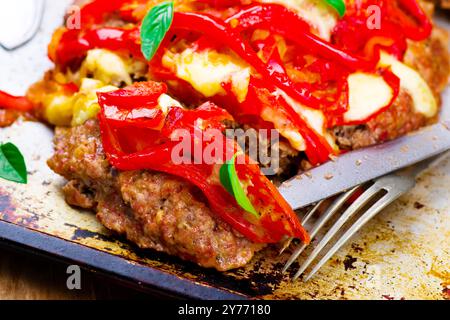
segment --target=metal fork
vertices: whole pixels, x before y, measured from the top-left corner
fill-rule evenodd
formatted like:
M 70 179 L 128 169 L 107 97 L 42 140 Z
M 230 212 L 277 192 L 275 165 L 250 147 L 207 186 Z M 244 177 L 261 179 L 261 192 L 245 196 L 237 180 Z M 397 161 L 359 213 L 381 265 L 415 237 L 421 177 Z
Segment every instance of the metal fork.
M 369 221 L 381 211 L 415 186 L 417 177 L 428 168 L 443 159 L 448 154 L 444 154 L 423 161 L 412 167 L 385 176 L 374 181 L 342 214 L 331 227 L 303 263 L 292 280 L 298 279 L 322 252 L 323 256 L 313 268 L 304 278 L 305 282 L 311 279 L 317 272 L 347 241 Z M 337 213 L 342 211 L 346 203 L 360 191 L 364 189 L 364 185 L 360 185 L 344 193 L 336 198 L 320 216 L 309 232 L 312 240 Z M 307 248 L 307 244 L 302 244 L 293 253 L 284 267 L 282 272 L 285 272 L 298 258 L 303 251 Z M 315 216 L 326 200 L 323 200 L 315 205 L 305 216 L 303 220 L 303 224 L 307 223 Z M 356 214 L 367 207 L 369 206 L 351 226 L 345 229 L 345 224 L 349 222 Z M 324 249 L 339 232 L 344 232 L 328 251 Z M 290 245 L 288 244 L 281 250 L 283 251 Z

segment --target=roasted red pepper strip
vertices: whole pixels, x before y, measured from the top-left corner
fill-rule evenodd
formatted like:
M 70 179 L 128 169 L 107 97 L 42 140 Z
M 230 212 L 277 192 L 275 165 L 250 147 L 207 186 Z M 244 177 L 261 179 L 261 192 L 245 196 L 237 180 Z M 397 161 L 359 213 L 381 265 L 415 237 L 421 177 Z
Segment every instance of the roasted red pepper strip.
M 257 4 L 252 5 L 227 19 L 226 22 L 234 26 L 234 30 L 241 31 L 251 28 L 262 28 L 281 35 L 317 55 L 340 63 L 352 70 L 373 70 L 378 61 L 374 60 L 368 60 L 362 57 L 358 57 L 343 51 L 316 36 L 310 32 L 310 26 L 305 22 L 295 13 L 287 9 L 283 6 L 275 4 Z
M 186 179 L 202 190 L 209 202 L 212 210 L 233 227 L 254 242 L 265 243 L 274 243 L 280 241 L 283 236 L 293 236 L 309 243 L 309 237 L 301 226 L 296 215 L 271 183 L 261 173 L 257 165 L 245 164 L 236 165 L 240 178 L 250 180 L 253 184 L 249 191 L 249 195 L 255 202 L 255 207 L 261 212 L 261 218 L 256 220 L 237 205 L 235 200 L 218 181 L 216 168 L 227 159 L 218 156 L 216 164 L 173 164 L 172 159 L 172 150 L 178 142 L 171 141 L 172 134 L 178 129 L 188 130 L 193 136 L 207 128 L 217 129 L 222 131 L 226 128 L 221 121 L 233 119 L 226 111 L 208 103 L 194 110 L 186 110 L 179 108 L 171 108 L 166 118 L 158 139 L 151 141 L 140 151 L 132 153 L 125 152 L 120 140 L 120 130 L 105 116 L 104 103 L 108 101 L 108 96 L 118 97 L 113 93 L 98 93 L 99 101 L 102 106 L 102 110 L 99 115 L 103 145 L 105 151 L 111 164 L 120 170 L 143 170 L 147 169 L 163 172 Z M 228 153 L 233 155 L 237 147 L 234 141 L 224 138 L 226 142 L 224 146 L 224 156 Z M 122 97 L 127 93 L 139 95 L 138 91 L 131 88 L 122 92 L 118 95 Z M 150 94 L 148 105 L 154 104 L 155 100 L 154 95 Z M 197 125 L 199 119 L 203 119 L 201 130 Z M 142 102 L 143 96 L 137 96 L 138 100 Z M 129 107 L 121 105 L 121 110 Z M 126 104 L 126 99 L 120 100 Z
M 121 51 L 133 54 L 134 57 L 138 58 L 142 58 L 139 41 L 140 41 L 139 29 L 102 28 L 84 31 L 76 30 L 66 30 L 63 34 L 56 49 L 56 62 L 64 68 L 73 61 L 85 56 L 88 51 L 95 48 L 100 48 L 115 51 Z
M 383 28 L 379 29 L 371 29 L 367 28 L 367 17 L 363 15 L 361 16 L 347 16 L 340 20 L 334 30 L 333 37 L 333 43 L 344 50 L 358 54 L 364 55 L 369 59 L 379 62 L 380 54 L 380 49 L 387 51 L 397 57 L 397 59 L 402 60 L 407 48 L 406 36 L 400 31 L 401 27 L 390 21 L 382 21 Z
M 164 122 L 165 117 L 163 112 L 161 109 L 151 108 L 136 108 L 132 110 L 118 108 L 114 106 L 106 105 L 104 107 L 104 115 L 106 119 L 116 127 L 128 127 L 130 126 L 136 128 L 161 128 Z
M 252 77 L 250 84 L 250 93 L 245 101 L 243 110 L 257 110 L 258 114 L 262 112 L 261 107 L 272 108 L 276 113 L 280 113 L 289 119 L 293 127 L 304 137 L 306 145 L 306 153 L 310 161 L 314 165 L 328 161 L 330 155 L 335 153 L 327 141 L 318 135 L 302 117 L 298 115 L 288 103 L 281 97 L 276 97 L 276 94 L 270 92 L 270 88 L 264 87 L 264 82 Z M 269 49 L 265 56 L 268 68 L 270 69 L 272 74 L 279 74 L 287 77 L 286 71 L 282 63 L 278 50 L 276 46 L 271 50 Z M 264 45 L 272 42 L 270 37 L 262 43 L 264 51 Z M 298 86 L 310 86 L 307 84 L 296 84 Z
M 91 0 L 83 6 L 80 12 L 81 18 L 81 28 L 84 29 L 88 28 L 94 25 L 103 23 L 107 17 L 113 13 L 118 13 L 123 20 L 137 22 L 133 14 L 133 10 L 141 6 L 145 6 L 147 1 L 148 0 Z
M 118 90 L 99 95 L 99 102 L 103 105 L 116 106 L 125 109 L 130 110 L 143 107 L 153 107 L 158 105 L 158 98 L 163 94 L 167 93 L 167 85 L 159 82 L 136 82 L 131 86 Z
M 321 107 L 316 103 L 311 103 L 311 99 L 317 101 L 306 88 L 298 88 L 292 83 L 283 70 L 267 66 L 262 62 L 251 47 L 244 41 L 240 35 L 228 25 L 222 21 L 208 15 L 193 13 L 185 13 L 175 12 L 172 28 L 177 29 L 191 29 L 192 25 L 196 25 L 197 30 L 210 37 L 221 40 L 257 70 L 263 77 L 263 86 L 267 88 L 278 87 L 286 91 L 285 92 L 298 101 L 314 108 Z M 314 147 L 319 151 L 320 156 L 316 157 L 312 160 L 315 163 L 326 162 L 332 152 L 331 148 L 325 140 L 318 137 L 312 130 L 308 130 L 305 122 L 295 111 L 291 106 L 285 104 L 284 109 L 294 122 L 297 129 L 301 130 L 309 135 L 304 139 L 315 141 L 311 145 L 311 153 Z M 324 150 L 328 150 L 325 155 Z
M 197 13 L 183 12 L 175 12 L 171 29 L 180 30 L 191 30 L 195 25 L 195 30 L 204 34 L 213 39 L 220 39 L 220 41 L 231 49 L 260 73 L 265 81 L 269 82 L 273 86 L 278 87 L 283 90 L 296 100 L 309 106 L 317 109 L 321 107 L 321 101 L 313 96 L 306 88 L 299 90 L 286 75 L 278 73 L 272 73 L 270 69 L 262 62 L 254 51 L 249 45 L 241 36 L 239 32 L 226 23 L 219 19 L 209 15 Z
M 364 54 L 363 48 L 370 48 L 374 51 L 365 51 L 367 57 L 372 59 L 379 59 L 379 51 L 380 47 L 394 55 L 399 59 L 403 59 L 404 54 L 407 48 L 406 38 L 416 41 L 424 40 L 430 36 L 432 28 L 432 23 L 420 7 L 419 3 L 415 0 L 400 0 L 396 1 L 380 0 L 365 0 L 360 2 L 355 2 L 348 7 L 349 13 L 343 19 L 339 20 L 338 24 L 334 30 L 332 39 L 333 43 L 344 50 L 358 54 Z M 381 27 L 368 28 L 368 19 L 372 18 L 374 13 L 368 8 L 375 6 L 381 11 L 376 21 L 380 23 Z M 375 43 L 378 41 L 378 46 L 370 45 L 369 42 Z M 392 42 L 385 41 L 390 38 Z M 384 38 L 383 42 L 378 40 Z
M 210 5 L 211 7 L 218 8 L 228 8 L 232 6 L 236 6 L 241 5 L 242 1 L 240 0 L 198 0 L 198 2 L 204 3 Z
M 105 15 L 120 9 L 122 5 L 127 1 L 124 0 L 94 0 L 89 2 L 83 6 L 80 12 L 82 28 L 90 27 L 92 24 L 96 24 L 100 23 L 104 21 Z
M 336 152 L 323 137 L 320 137 L 297 113 L 289 111 L 292 109 L 284 99 L 278 96 L 263 85 L 259 79 L 252 77 L 250 81 L 248 94 L 246 100 L 240 104 L 235 98 L 231 91 L 231 85 L 225 85 L 224 89 L 229 93 L 225 96 L 219 96 L 214 99 L 220 105 L 225 105 L 230 111 L 240 122 L 250 124 L 255 128 L 274 129 L 273 123 L 265 121 L 261 118 L 261 114 L 265 108 L 271 109 L 281 116 L 287 119 L 289 123 L 286 123 L 286 127 L 291 126 L 292 130 L 297 131 L 303 136 L 307 147 L 305 151 L 309 160 L 314 166 L 328 161 L 331 154 L 336 154 Z
M 309 242 L 309 236 L 300 223 L 296 215 L 292 211 L 291 207 L 281 195 L 273 184 L 263 175 L 262 175 L 258 166 L 253 164 L 241 164 L 237 163 L 236 168 L 237 173 L 241 181 L 251 181 L 251 185 L 247 189 L 248 195 L 254 207 L 260 214 L 260 222 L 262 226 L 272 234 L 274 239 L 281 239 L 286 235 L 288 229 L 290 234 L 295 234 L 297 238 L 301 239 L 305 242 Z M 279 215 L 284 212 L 285 214 Z
M 415 41 L 419 41 L 424 40 L 430 36 L 432 31 L 433 26 L 431 21 L 421 7 L 417 0 L 398 0 L 396 1 L 387 1 L 388 13 L 390 16 L 397 20 L 401 26 L 401 31 L 410 39 Z M 410 22 L 415 19 L 417 24 L 412 23 Z M 406 9 L 406 12 L 405 12 L 401 9 Z
M 349 122 L 344 120 L 343 114 L 336 115 L 328 114 L 329 127 L 341 126 L 352 125 L 360 125 L 368 123 L 370 120 L 375 118 L 382 113 L 388 109 L 394 103 L 398 96 L 400 92 L 400 79 L 388 69 L 380 70 L 379 72 L 388 85 L 392 88 L 392 99 L 385 106 L 381 108 L 376 112 L 372 114 L 368 117 L 357 121 L 353 121 Z M 346 97 L 348 100 L 348 91 Z
M 30 111 L 34 108 L 32 104 L 26 97 L 20 96 L 14 96 L 7 93 L 3 91 L 0 91 L 0 108 L 3 109 L 7 109 L 19 111 L 23 112 Z
M 246 101 L 246 103 L 261 105 L 263 106 L 259 108 L 269 108 L 274 110 L 290 121 L 293 129 L 298 130 L 305 141 L 306 145 L 306 153 L 310 162 L 315 165 L 329 161 L 330 154 L 334 154 L 335 152 L 324 138 L 319 136 L 305 121 L 304 119 L 291 108 L 284 98 L 277 95 L 267 89 L 258 85 L 258 82 L 255 78 L 250 85 L 250 90 L 253 90 L 258 100 L 254 102 L 250 101 Z

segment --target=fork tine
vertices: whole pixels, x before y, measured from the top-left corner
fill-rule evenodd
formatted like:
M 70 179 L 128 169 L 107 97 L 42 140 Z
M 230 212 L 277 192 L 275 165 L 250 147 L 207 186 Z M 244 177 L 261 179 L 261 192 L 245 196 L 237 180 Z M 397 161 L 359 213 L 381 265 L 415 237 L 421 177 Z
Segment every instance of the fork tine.
M 302 219 L 302 224 L 306 224 L 312 217 L 317 211 L 320 207 L 326 200 L 326 199 L 319 201 L 309 212 L 305 217 L 306 218 Z
M 334 215 L 356 191 L 361 186 L 357 186 L 337 198 L 320 218 L 318 222 L 314 225 L 313 229 L 309 232 L 312 240 L 320 230 Z M 297 260 L 301 253 L 307 248 L 308 244 L 301 244 L 303 245 L 296 249 L 287 262 L 283 268 L 282 272 L 284 272 L 291 266 L 293 262 Z M 325 200 L 322 200 L 317 206 L 313 212 L 314 213 L 320 206 Z M 308 214 L 303 223 L 311 218 L 312 214 Z
M 326 234 L 307 259 L 302 265 L 294 277 L 293 281 L 294 280 L 298 279 L 316 258 L 320 253 L 323 249 L 342 227 L 357 211 L 371 200 L 381 189 L 377 185 L 373 185 L 362 194 L 342 215 L 331 228 Z
M 306 276 L 304 280 L 305 282 L 312 278 L 317 272 L 338 250 L 357 232 L 369 221 L 390 204 L 400 197 L 403 192 L 399 192 L 395 193 L 389 193 L 380 199 L 366 212 L 354 223 L 334 245 L 327 253 L 315 266 L 310 273 Z
M 302 224 L 305 225 L 312 217 L 320 207 L 326 200 L 327 199 L 325 199 L 320 201 L 306 214 L 305 218 L 302 219 Z M 295 238 L 289 238 L 283 246 L 281 250 L 279 251 L 279 255 L 283 254 L 283 253 L 290 245 L 294 239 Z

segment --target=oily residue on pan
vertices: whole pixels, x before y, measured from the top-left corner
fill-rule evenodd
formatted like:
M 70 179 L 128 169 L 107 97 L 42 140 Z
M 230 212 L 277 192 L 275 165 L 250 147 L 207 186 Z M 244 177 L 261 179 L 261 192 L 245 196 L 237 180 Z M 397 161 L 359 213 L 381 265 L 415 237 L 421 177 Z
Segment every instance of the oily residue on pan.
M 421 178 L 419 184 L 415 190 L 401 199 L 374 219 L 324 266 L 317 276 L 307 283 L 300 281 L 294 283 L 290 281 L 308 251 L 285 273 L 281 273 L 282 267 L 295 248 L 294 244 L 280 256 L 278 248 L 270 247 L 256 256 L 252 263 L 240 269 L 223 273 L 204 269 L 176 258 L 149 250 L 142 250 L 106 230 L 96 219 L 94 213 L 73 209 L 65 203 L 61 190 L 64 181 L 49 170 L 42 159 L 47 159 L 52 153 L 51 133 L 41 124 L 24 124 L 18 127 L 9 128 L 1 132 L 15 131 L 14 136 L 19 137 L 14 142 L 27 152 L 25 156 L 31 172 L 29 184 L 25 186 L 4 181 L 0 181 L 0 219 L 115 255 L 130 262 L 151 267 L 193 281 L 247 295 L 252 298 L 273 299 L 387 299 L 448 299 L 448 279 L 442 278 L 449 269 L 450 253 L 448 248 L 450 212 L 450 161 L 448 160 Z M 25 138 L 31 136 L 47 136 L 38 146 Z
M 21 212 L 17 211 L 17 206 L 14 202 L 13 196 L 9 192 L 2 188 L 0 188 L 0 219 L 11 223 L 18 224 L 28 227 L 36 227 L 35 222 L 39 219 L 33 211 L 25 210 Z
M 14 219 L 14 214 L 16 210 L 15 204 L 14 206 L 12 202 L 10 195 L 6 193 L 5 192 L 4 190 L 0 188 L 0 215 L 1 219 L 6 221 L 10 221 Z
M 442 262 L 435 260 L 433 263 L 430 271 L 429 274 L 440 279 L 441 281 L 443 299 L 450 300 L 450 262 L 448 261 Z

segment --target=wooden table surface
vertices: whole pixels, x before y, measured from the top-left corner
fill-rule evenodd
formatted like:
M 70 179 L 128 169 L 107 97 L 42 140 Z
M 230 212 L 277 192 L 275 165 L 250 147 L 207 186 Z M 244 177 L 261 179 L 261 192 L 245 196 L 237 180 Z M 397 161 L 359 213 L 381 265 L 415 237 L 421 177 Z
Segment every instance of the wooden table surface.
M 68 266 L 48 259 L 32 255 L 27 253 L 17 252 L 10 249 L 0 248 L 0 300 L 11 300 L 15 299 L 26 300 L 71 300 L 75 299 L 80 300 L 107 299 L 146 299 L 155 297 L 138 292 L 114 283 L 106 279 L 83 270 L 81 272 L 82 285 L 80 290 L 68 290 L 66 286 L 67 277 L 70 276 L 66 272 Z

